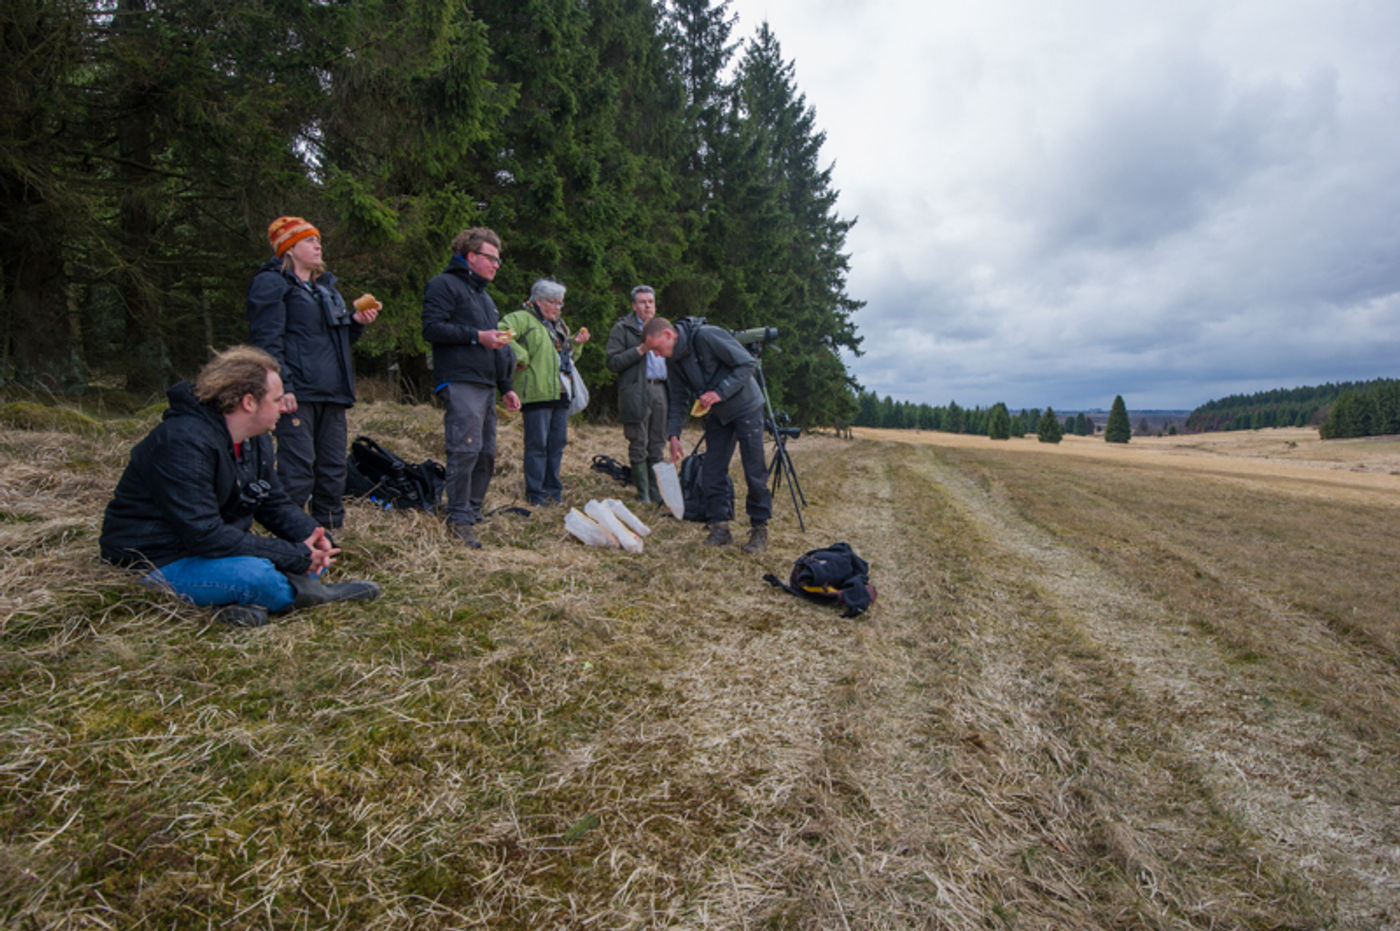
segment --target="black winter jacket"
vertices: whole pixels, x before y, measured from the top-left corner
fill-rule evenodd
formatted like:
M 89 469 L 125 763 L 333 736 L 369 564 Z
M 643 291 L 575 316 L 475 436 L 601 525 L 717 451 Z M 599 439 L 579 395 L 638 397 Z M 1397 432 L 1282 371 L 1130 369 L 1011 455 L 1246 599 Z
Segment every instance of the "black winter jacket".
M 353 365 L 350 346 L 361 337 L 364 327 L 353 320 L 353 313 L 335 287 L 336 276 L 326 271 L 311 283 L 303 282 L 290 272 L 283 272 L 280 261 L 273 259 L 261 267 L 248 288 L 246 306 L 252 343 L 270 353 L 282 366 L 281 374 L 285 390 L 294 394 L 299 402 L 326 402 L 351 406 L 355 398 Z
M 455 256 L 446 269 L 429 281 L 426 287 L 422 315 L 423 338 L 432 345 L 435 387 L 455 382 L 494 386 L 502 395 L 513 390 L 514 355 L 509 346 L 491 350 L 477 342 L 477 332 L 498 329 L 499 314 L 494 302 L 485 290 L 487 283 Z
M 100 546 L 103 558 L 118 565 L 158 567 L 185 557 L 264 557 L 285 573 L 305 573 L 310 566 L 310 552 L 304 543 L 318 525 L 309 515 L 294 506 L 274 476 L 272 440 L 267 434 L 243 442 L 240 457 L 235 459 L 234 445 L 222 414 L 197 400 L 190 382 L 181 382 L 167 391 L 170 405 L 161 422 L 135 446 L 104 515 Z M 245 500 L 243 489 L 258 479 L 269 483 L 271 490 L 261 501 Z M 254 518 L 277 537 L 267 538 L 249 532 Z
M 679 436 L 693 400 L 708 391 L 715 390 L 722 399 L 712 407 L 706 416 L 718 418 L 719 423 L 727 424 L 763 404 L 763 396 L 755 377 L 758 361 L 728 330 L 703 323 L 705 318 L 687 317 L 675 322 L 678 337 L 668 363 L 669 404 L 667 426 L 667 436 Z

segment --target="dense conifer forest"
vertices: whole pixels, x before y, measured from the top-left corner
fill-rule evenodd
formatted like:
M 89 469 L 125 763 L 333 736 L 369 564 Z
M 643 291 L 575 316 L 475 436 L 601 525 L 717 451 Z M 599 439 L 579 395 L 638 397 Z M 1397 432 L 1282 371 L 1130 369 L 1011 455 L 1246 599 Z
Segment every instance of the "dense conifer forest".
M 1324 439 L 1400 433 L 1400 379 L 1375 379 L 1370 381 L 1333 383 L 1289 389 L 1278 389 L 1246 395 L 1233 395 L 1203 404 L 1191 413 L 1186 423 L 1187 431 L 1246 430 L 1273 427 L 1318 425 Z
M 12 0 L 0 17 L 0 380 L 22 388 L 75 393 L 94 385 L 147 397 L 201 364 L 210 349 L 247 339 L 243 294 L 256 267 L 268 257 L 266 225 L 278 215 L 303 215 L 321 229 L 327 264 L 349 292 L 372 291 L 387 308 L 356 348 L 362 371 L 399 372 L 410 389 L 423 387 L 426 368 L 419 316 L 423 285 L 447 263 L 452 235 L 471 225 L 490 225 L 502 236 L 506 261 L 492 291 L 503 312 L 519 305 L 534 278 L 550 275 L 567 284 L 568 319 L 602 337 L 625 310 L 631 285 L 653 284 L 663 316 L 703 315 L 726 327 L 775 326 L 781 351 L 764 356 L 773 400 L 806 424 L 852 418 L 856 387 L 838 353 L 860 349 L 851 316 L 862 305 L 846 293 L 845 237 L 853 222 L 836 214 L 830 167 L 819 162 L 823 136 L 775 36 L 765 25 L 741 42 L 726 4 L 700 0 L 493 0 L 334 4 L 302 0 Z M 586 351 L 580 360 L 602 412 L 611 409 L 610 379 L 599 351 Z
M 1022 409 L 1013 415 L 1002 401 L 985 410 L 980 407 L 966 408 L 952 400 L 946 406 L 897 401 L 889 396 L 882 398 L 872 391 L 861 389 L 856 397 L 857 409 L 853 423 L 858 426 L 897 429 L 917 429 L 990 436 L 997 438 L 1019 437 L 1039 432 L 1044 414 L 1039 408 Z M 1066 417 L 1062 430 L 1065 435 L 1094 436 L 1095 424 L 1082 411 L 1072 417 Z

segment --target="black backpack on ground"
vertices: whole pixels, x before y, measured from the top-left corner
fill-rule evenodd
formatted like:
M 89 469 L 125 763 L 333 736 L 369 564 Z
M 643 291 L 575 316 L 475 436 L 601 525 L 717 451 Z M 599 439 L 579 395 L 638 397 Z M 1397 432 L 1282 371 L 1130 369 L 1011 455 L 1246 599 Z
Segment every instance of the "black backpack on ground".
M 416 465 L 410 464 L 369 437 L 359 436 L 352 442 L 347 464 L 346 497 L 366 498 L 386 509 L 420 509 L 434 514 L 440 509 L 445 482 L 445 467 L 430 459 Z
M 633 476 L 630 468 L 612 457 L 601 454 L 593 455 L 591 468 L 611 477 L 625 486 L 633 484 Z
M 875 600 L 876 588 L 868 579 L 869 566 L 844 542 L 836 542 L 825 548 L 811 550 L 796 559 L 787 585 L 772 574 L 765 574 L 764 580 L 793 594 L 819 603 L 841 605 L 844 609 L 841 616 L 847 618 L 854 617 L 866 611 Z
M 684 520 L 707 522 L 706 501 L 702 483 L 703 464 L 707 453 L 698 452 L 699 446 L 704 440 L 703 435 L 693 448 L 691 454 L 682 461 L 679 472 L 679 478 L 684 500 Z M 721 520 L 732 520 L 734 516 L 734 485 L 731 477 L 726 474 L 725 481 L 727 496 L 727 511 Z

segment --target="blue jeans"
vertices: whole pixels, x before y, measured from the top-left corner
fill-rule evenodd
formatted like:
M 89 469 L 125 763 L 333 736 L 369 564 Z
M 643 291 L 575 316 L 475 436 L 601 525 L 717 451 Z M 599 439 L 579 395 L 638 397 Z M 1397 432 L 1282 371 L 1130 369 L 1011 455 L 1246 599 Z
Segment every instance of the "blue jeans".
M 221 558 L 191 557 L 174 561 L 151 571 L 141 580 L 147 585 L 171 592 L 186 602 L 202 606 L 233 604 L 259 605 L 271 612 L 280 611 L 291 606 L 296 596 L 287 577 L 268 560 L 258 557 L 240 556 Z
M 522 410 L 524 447 L 523 467 L 527 502 L 531 504 L 541 504 L 549 500 L 562 503 L 562 485 L 559 472 L 564 448 L 567 443 L 568 412 L 566 407 L 552 406 L 528 406 Z

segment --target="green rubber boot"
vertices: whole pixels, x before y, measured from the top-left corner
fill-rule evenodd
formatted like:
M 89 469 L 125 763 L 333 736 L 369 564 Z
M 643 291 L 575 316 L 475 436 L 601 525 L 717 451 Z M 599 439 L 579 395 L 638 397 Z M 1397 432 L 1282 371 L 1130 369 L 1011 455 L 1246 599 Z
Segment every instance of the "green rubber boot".
M 653 501 L 649 479 L 647 463 L 643 461 L 631 464 L 633 480 L 638 490 L 638 501 L 643 504 L 649 504 Z

